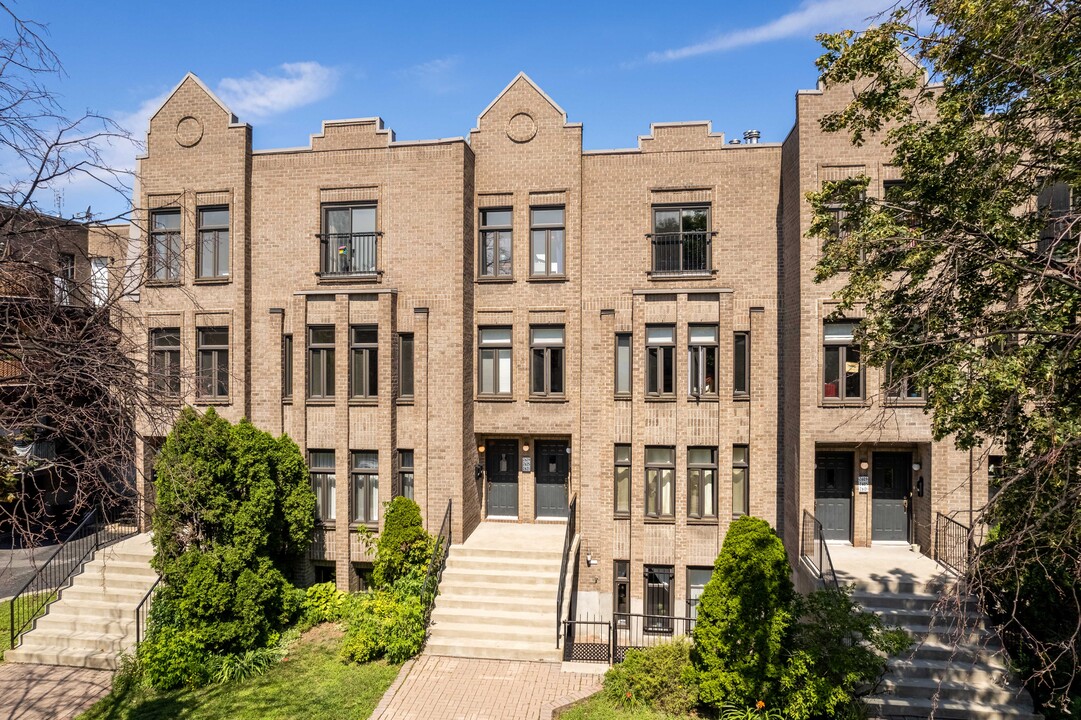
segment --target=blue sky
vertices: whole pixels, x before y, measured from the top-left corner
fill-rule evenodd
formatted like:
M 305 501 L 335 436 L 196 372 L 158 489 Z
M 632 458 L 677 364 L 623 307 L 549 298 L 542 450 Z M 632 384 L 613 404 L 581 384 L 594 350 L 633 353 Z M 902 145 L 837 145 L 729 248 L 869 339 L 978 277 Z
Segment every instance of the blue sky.
M 652 121 L 707 120 L 731 139 L 754 127 L 762 132 L 762 141 L 782 141 L 794 121 L 794 92 L 815 86 L 816 32 L 865 27 L 866 19 L 892 4 L 892 0 L 768 0 L 756 2 L 620 2 L 532 3 L 288 2 L 231 0 L 171 2 L 112 0 L 23 0 L 14 6 L 17 13 L 48 25 L 48 41 L 65 66 L 66 77 L 52 84 L 69 114 L 90 110 L 111 116 L 141 138 L 149 114 L 186 72 L 193 71 L 253 128 L 255 148 L 304 146 L 323 120 L 380 115 L 401 141 L 467 135 L 479 113 L 519 71 L 525 71 L 567 112 L 570 121 L 583 123 L 586 149 L 633 147 Z M 94 202 L 95 213 L 117 212 L 118 202 L 82 184 L 65 189 L 65 211 Z M 109 154 L 116 164 L 131 166 L 135 150 L 117 146 Z

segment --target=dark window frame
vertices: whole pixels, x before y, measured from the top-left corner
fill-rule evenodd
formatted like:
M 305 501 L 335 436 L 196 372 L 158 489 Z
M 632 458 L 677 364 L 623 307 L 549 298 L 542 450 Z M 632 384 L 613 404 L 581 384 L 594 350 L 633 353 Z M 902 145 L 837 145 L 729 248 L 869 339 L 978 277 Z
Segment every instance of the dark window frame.
M 719 328 L 717 324 L 690 324 L 688 328 L 688 396 L 696 399 L 700 397 L 718 397 L 717 379 L 719 372 L 718 360 L 719 356 Z M 692 333 L 694 329 L 711 329 L 713 334 L 713 339 L 709 341 L 698 340 L 692 339 Z M 710 356 L 712 356 L 713 373 L 709 373 Z
M 378 398 L 379 380 L 378 326 L 373 324 L 350 325 L 349 372 L 349 397 L 353 399 L 373 400 Z M 360 333 L 374 333 L 375 340 L 360 340 Z
M 230 333 L 228 326 L 214 326 L 210 327 L 199 327 L 196 331 L 196 360 L 196 395 L 200 400 L 222 401 L 230 397 L 229 356 Z M 209 343 L 203 338 L 210 333 L 225 333 L 226 343 Z M 208 367 L 210 371 L 210 378 L 205 374 Z M 223 378 L 222 365 L 225 369 Z
M 667 324 L 646 325 L 646 379 L 645 388 L 647 397 L 660 398 L 674 398 L 676 393 L 675 389 L 677 384 L 675 363 L 676 331 L 675 325 Z M 651 330 L 667 329 L 671 330 L 671 340 L 659 341 L 650 339 L 649 334 Z M 670 372 L 670 387 L 664 388 L 665 371 L 667 367 Z
M 676 452 L 674 446 L 645 446 L 645 515 L 646 519 L 673 520 L 675 515 L 675 498 Z M 667 450 L 670 454 L 670 460 L 665 462 L 649 461 L 650 450 Z M 668 500 L 666 504 L 663 490 L 666 484 L 664 474 L 666 470 L 670 473 L 667 483 L 669 490 Z M 653 495 L 651 508 L 651 491 Z
M 644 612 L 643 632 L 647 634 L 671 634 L 673 630 L 673 602 L 675 573 L 672 565 L 649 564 L 643 566 L 644 586 L 643 608 Z
M 697 606 L 701 596 L 701 591 L 697 597 L 692 597 L 693 589 L 700 587 L 702 592 L 709 581 L 701 585 L 692 584 L 692 573 L 708 573 L 712 578 L 712 573 L 714 569 L 712 566 L 695 566 L 689 565 L 685 568 L 686 574 L 686 616 L 693 624 L 697 619 Z
M 751 385 L 751 333 L 747 331 L 738 331 L 733 334 L 733 396 L 742 399 L 750 397 Z M 739 372 L 740 364 L 738 360 L 742 358 L 743 373 Z M 741 338 L 743 346 L 740 350 Z
M 531 325 L 529 329 L 530 335 L 530 395 L 535 398 L 564 397 L 566 389 L 566 325 L 548 325 Z M 559 341 L 536 343 L 535 330 L 557 330 L 561 333 Z M 553 371 L 554 357 L 559 357 L 558 389 L 554 389 L 555 385 L 553 381 L 558 374 Z M 537 386 L 537 362 L 541 363 L 541 387 Z
M 513 279 L 514 275 L 513 230 L 513 207 L 500 207 L 484 208 L 479 211 L 478 252 L 478 259 L 479 263 L 478 274 L 479 278 L 496 279 Z M 496 224 L 488 222 L 488 213 L 509 212 L 511 220 L 510 224 Z M 488 267 L 486 249 L 490 242 L 494 242 L 490 268 Z M 505 247 L 507 251 L 506 269 L 504 270 L 500 254 L 500 249 Z
M 282 336 L 282 398 L 286 400 L 292 399 L 293 395 L 293 374 L 294 370 L 293 345 L 293 336 L 290 332 Z
M 181 240 L 182 228 L 181 212 L 179 208 L 154 210 L 150 212 L 150 241 L 148 245 L 148 281 L 152 283 L 179 283 L 181 278 L 182 256 Z M 158 218 L 175 217 L 177 221 L 177 228 L 158 228 Z
M 732 517 L 737 518 L 750 514 L 750 480 L 749 476 L 750 470 L 749 445 L 743 444 L 734 444 L 732 452 L 732 464 L 733 472 L 732 481 L 733 485 L 732 490 L 733 505 L 732 510 Z M 742 486 L 743 508 L 737 508 L 735 487 L 737 482 Z M 737 454 L 739 450 L 743 451 L 742 459 L 737 460 Z M 736 476 L 741 476 L 738 482 Z
M 886 362 L 884 369 L 884 388 L 887 401 L 892 404 L 921 404 L 926 402 L 926 394 L 923 388 L 916 386 L 908 376 L 893 378 L 893 360 L 891 359 Z
M 415 450 L 409 449 L 398 449 L 398 473 L 399 481 L 398 486 L 399 494 L 410 499 L 414 499 L 415 489 Z
M 309 475 L 313 491 L 316 497 L 315 518 L 317 524 L 325 526 L 334 526 L 336 519 L 336 459 L 334 450 L 320 449 L 309 449 L 308 456 Z M 322 460 L 326 460 L 329 455 L 329 463 L 317 465 L 314 464 L 317 455 Z
M 613 613 L 616 626 L 622 628 L 628 626 L 631 606 L 630 560 L 613 560 Z
M 413 399 L 415 395 L 415 376 L 416 358 L 415 351 L 416 347 L 414 333 L 398 333 L 398 355 L 399 399 Z
M 513 393 L 513 326 L 478 326 L 477 336 L 478 352 L 477 379 L 477 391 L 479 397 L 511 397 Z M 484 366 L 486 354 L 490 354 L 493 374 L 491 380 L 492 391 L 484 391 Z M 500 368 L 502 355 L 505 350 L 508 360 L 507 366 L 509 376 L 506 380 L 506 391 L 500 391 L 503 379 Z M 507 331 L 508 339 L 485 341 L 484 336 L 487 331 Z
M 566 237 L 565 222 L 566 218 L 564 205 L 530 206 L 530 251 L 529 255 L 530 263 L 530 277 L 537 278 L 566 278 Z M 535 233 L 543 233 L 544 241 L 544 272 L 536 272 L 535 265 L 537 258 L 534 247 Z M 541 223 L 536 221 L 534 213 L 539 210 L 561 210 L 561 223 Z M 561 246 L 560 255 L 560 268 L 558 272 L 552 272 L 551 267 L 553 254 L 551 249 L 556 241 Z M 557 241 L 554 233 L 560 233 Z
M 150 368 L 150 383 L 153 390 L 171 398 L 179 397 L 181 388 L 181 336 L 179 327 L 172 328 L 154 328 L 150 330 L 148 339 Z M 164 344 L 161 340 L 167 337 L 175 339 L 175 343 Z
M 197 228 L 196 261 L 195 265 L 196 279 L 205 280 L 222 280 L 230 278 L 230 263 L 231 243 L 230 230 L 232 217 L 228 205 L 198 206 L 196 210 Z M 203 213 L 225 211 L 228 216 L 224 225 L 205 224 Z M 211 240 L 212 248 L 211 274 L 207 275 L 202 273 L 205 248 L 205 241 L 208 236 Z M 224 237 L 224 254 L 222 248 L 222 241 Z
M 346 277 L 377 277 L 383 273 L 380 264 L 380 240 L 383 234 L 378 230 L 379 216 L 378 203 L 374 201 L 358 202 L 324 203 L 320 206 L 321 225 L 322 232 L 317 236 L 320 241 L 320 255 L 318 277 L 323 278 Z M 372 231 L 354 232 L 352 210 L 369 209 L 373 210 Z M 349 210 L 349 232 L 330 232 L 329 214 L 333 211 Z M 346 252 L 340 252 L 344 248 Z
M 862 403 L 866 398 L 866 368 L 863 362 L 860 344 L 855 339 L 855 327 L 859 324 L 855 319 L 824 323 L 823 328 L 822 398 L 824 403 L 833 404 L 857 402 Z M 851 375 L 847 370 L 849 358 L 854 352 L 858 366 L 859 390 L 857 394 L 848 394 L 848 380 Z M 829 355 L 834 350 L 837 354 L 837 362 L 838 376 L 836 381 L 831 381 L 827 378 L 826 371 Z M 852 332 L 846 336 L 837 335 L 831 337 L 826 332 L 826 327 L 832 325 L 847 325 L 852 325 Z M 831 395 L 829 386 L 835 382 L 836 387 Z
M 73 295 L 75 290 L 76 260 L 74 253 L 60 252 L 57 256 L 57 267 L 54 279 L 56 302 L 61 305 L 72 305 Z
M 334 398 L 336 391 L 336 345 L 337 337 L 335 325 L 309 325 L 306 329 L 307 340 L 306 389 L 307 398 L 313 400 L 325 400 Z M 315 342 L 313 333 L 330 330 L 333 338 L 329 341 Z M 318 387 L 313 372 L 316 367 L 320 368 L 322 373 Z
M 712 212 L 711 203 L 681 203 L 677 204 L 659 204 L 651 206 L 651 233 L 647 234 L 651 241 L 651 276 L 691 276 L 709 275 L 713 273 L 712 260 L 713 238 L 717 233 L 712 230 Z M 661 230 L 658 226 L 658 213 L 670 213 L 678 211 L 680 227 L 679 231 Z M 684 225 L 685 213 L 705 210 L 705 228 L 700 230 L 687 230 Z M 702 247 L 696 252 L 688 249 L 689 241 L 701 243 Z M 678 259 L 678 267 L 671 267 L 673 258 Z M 688 252 L 701 257 L 688 258 Z M 665 261 L 659 263 L 659 258 Z
M 687 479 L 688 483 L 687 504 L 688 518 L 698 520 L 715 520 L 718 516 L 718 449 L 714 446 L 693 446 L 687 448 Z M 692 451 L 703 451 L 708 451 L 711 459 L 707 462 L 695 462 L 691 460 Z M 708 473 L 712 473 L 712 480 L 708 483 L 710 490 L 706 489 Z M 707 513 L 706 503 L 707 499 L 710 509 Z
M 628 332 L 619 332 L 615 334 L 614 357 L 614 395 L 618 398 L 630 398 L 633 394 L 633 334 Z M 620 356 L 621 348 L 625 349 L 626 367 L 621 369 L 620 364 Z M 620 390 L 621 376 L 625 379 L 626 390 Z
M 615 517 L 629 517 L 631 513 L 631 507 L 633 494 L 632 485 L 632 445 L 618 442 L 614 447 L 613 492 L 613 511 Z M 620 486 L 621 474 L 624 481 L 624 487 L 622 492 Z M 625 451 L 625 457 L 621 457 L 621 451 Z
M 379 472 L 378 451 L 372 450 L 354 451 L 350 451 L 350 519 L 353 524 L 360 525 L 377 526 L 379 521 Z M 360 463 L 362 458 L 374 458 L 374 465 Z

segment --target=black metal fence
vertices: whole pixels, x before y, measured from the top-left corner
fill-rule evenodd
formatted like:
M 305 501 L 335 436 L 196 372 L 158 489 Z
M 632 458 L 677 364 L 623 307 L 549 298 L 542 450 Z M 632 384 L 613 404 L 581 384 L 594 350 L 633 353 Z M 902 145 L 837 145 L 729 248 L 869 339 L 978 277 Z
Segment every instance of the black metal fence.
M 100 549 L 138 533 L 138 526 L 133 509 L 112 509 L 108 512 L 99 507 L 90 511 L 56 550 L 9 602 L 10 648 L 16 648 L 22 633 L 32 627 L 37 618 L 46 612 L 48 606 L 80 571 L 88 559 Z
M 556 647 L 559 648 L 563 617 L 563 602 L 567 576 L 570 550 L 576 533 L 577 507 L 577 499 L 576 494 L 571 500 L 568 506 L 567 522 L 558 585 L 556 623 Z
M 135 627 L 136 631 L 135 644 L 137 646 L 144 640 L 147 633 L 149 614 L 153 600 L 157 593 L 162 578 L 158 577 L 151 587 L 141 600 L 135 611 Z
M 937 511 L 935 525 L 934 560 L 959 576 L 965 576 L 968 572 L 973 543 L 970 528 Z
M 438 593 L 438 588 L 452 542 L 452 500 L 448 500 L 447 507 L 438 533 L 436 537 L 436 543 L 426 576 L 421 588 L 421 600 L 424 607 L 424 620 L 426 629 L 429 623 L 435 599 Z
M 704 231 L 657 233 L 650 235 L 653 253 L 653 275 L 673 275 L 711 272 L 711 244 L 713 233 Z
M 335 233 L 318 235 L 321 245 L 321 263 L 320 267 L 322 276 L 375 275 L 378 271 L 378 239 L 381 233 Z
M 623 661 L 628 650 L 645 648 L 670 641 L 674 637 L 692 635 L 695 623 L 695 617 L 677 617 L 662 615 L 615 613 L 610 620 L 591 617 L 563 621 L 563 661 L 618 663 Z
M 804 509 L 802 527 L 800 552 L 801 558 L 816 572 L 824 587 L 839 589 L 839 585 L 836 574 L 825 538 L 821 522 L 808 511 Z

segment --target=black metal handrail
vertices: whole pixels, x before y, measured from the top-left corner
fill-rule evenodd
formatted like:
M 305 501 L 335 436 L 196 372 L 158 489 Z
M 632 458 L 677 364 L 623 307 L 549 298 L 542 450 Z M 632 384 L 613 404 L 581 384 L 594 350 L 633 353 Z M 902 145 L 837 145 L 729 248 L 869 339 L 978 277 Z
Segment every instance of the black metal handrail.
M 10 647 L 15 648 L 23 632 L 27 630 L 58 596 L 60 591 L 81 569 L 89 557 L 102 548 L 139 533 L 137 523 L 133 518 L 125 517 L 111 520 L 103 508 L 99 507 L 90 511 L 49 558 L 11 599 L 9 607 L 10 637 Z
M 653 260 L 652 275 L 674 275 L 708 273 L 712 272 L 711 257 L 712 238 L 717 233 L 708 231 L 691 231 L 687 232 L 669 232 L 646 234 L 652 243 Z
M 933 553 L 934 560 L 959 576 L 963 577 L 968 573 L 970 559 L 973 553 L 973 542 L 971 528 L 940 512 L 936 512 L 934 552 Z
M 569 560 L 569 555 L 576 532 L 577 506 L 577 496 L 575 495 L 571 500 L 568 507 L 567 521 L 558 586 L 556 621 L 556 647 L 560 647 L 560 639 L 562 627 L 563 603 Z
M 803 510 L 803 518 L 800 555 L 817 574 L 824 587 L 830 587 L 835 590 L 839 590 L 839 584 L 826 541 L 821 522 L 807 510 Z
M 137 647 L 143 640 L 146 634 L 149 614 L 152 602 L 156 594 L 162 578 L 159 576 L 144 596 L 136 608 L 135 613 L 135 646 Z
M 378 242 L 382 232 L 367 232 L 365 233 L 330 233 L 317 235 L 320 241 L 320 277 L 368 275 L 378 275 Z
M 452 498 L 448 503 L 436 540 L 436 544 L 431 558 L 426 576 L 421 588 L 421 600 L 424 607 L 424 622 L 426 629 L 429 623 L 435 599 L 438 593 L 438 588 L 452 542 Z

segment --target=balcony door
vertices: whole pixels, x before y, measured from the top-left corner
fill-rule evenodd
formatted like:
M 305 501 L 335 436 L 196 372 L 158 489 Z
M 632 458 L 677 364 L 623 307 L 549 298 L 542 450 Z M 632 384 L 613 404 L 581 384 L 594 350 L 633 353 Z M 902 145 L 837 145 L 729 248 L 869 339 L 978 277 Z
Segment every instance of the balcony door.
M 486 445 L 487 513 L 488 517 L 518 517 L 518 452 L 516 440 L 489 440 Z

